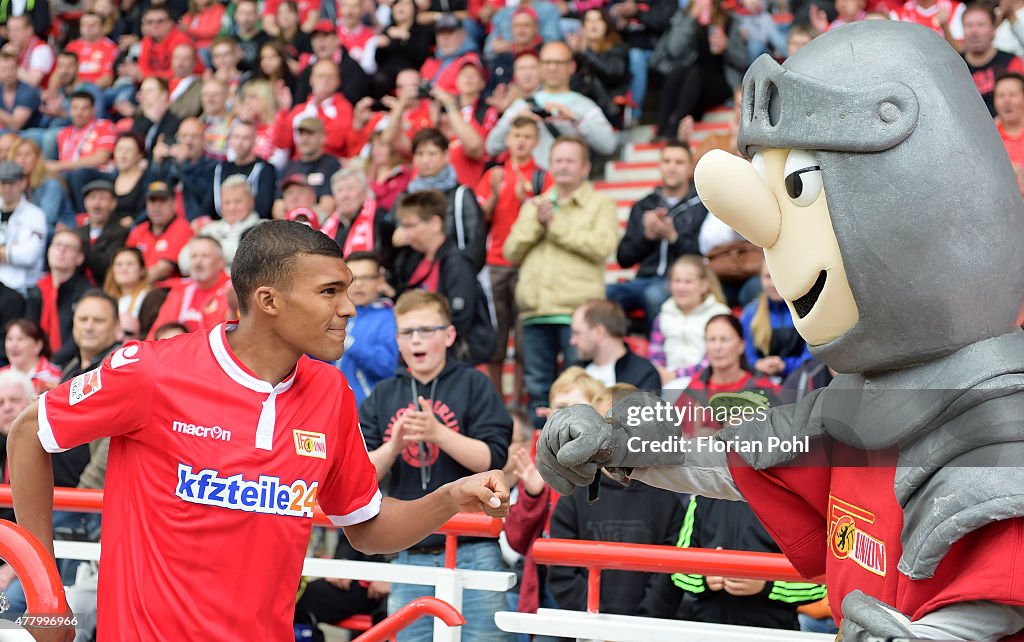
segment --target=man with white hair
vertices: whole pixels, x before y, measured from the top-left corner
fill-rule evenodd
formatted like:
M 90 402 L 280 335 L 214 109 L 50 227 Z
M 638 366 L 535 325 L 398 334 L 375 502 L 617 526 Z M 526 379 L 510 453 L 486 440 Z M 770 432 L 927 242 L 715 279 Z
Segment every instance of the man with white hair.
M 337 209 L 321 224 L 321 231 L 337 241 L 346 257 L 355 252 L 373 252 L 386 269 L 390 269 L 394 256 L 392 241 L 394 225 L 388 222 L 388 212 L 378 206 L 374 193 L 369 188 L 365 173 L 359 167 L 350 167 L 337 171 L 331 178 L 331 187 Z
M 215 239 L 221 246 L 226 268 L 229 270 L 242 235 L 248 230 L 264 221 L 255 210 L 255 198 L 247 178 L 243 175 L 236 174 L 228 177 L 221 185 L 221 219 L 208 222 L 199 229 L 199 235 Z M 179 265 L 183 273 L 190 274 L 190 249 L 187 245 L 179 255 Z
M 205 236 L 196 236 L 187 244 L 191 277 L 180 281 L 172 287 L 158 314 L 147 339 L 154 340 L 153 332 L 167 323 L 181 322 L 190 331 L 209 329 L 229 319 L 228 295 L 232 288 L 231 280 L 226 271 L 224 254 L 219 241 Z
M 20 412 L 34 400 L 36 396 L 32 382 L 27 376 L 13 369 L 8 369 L 0 373 L 0 440 L 6 445 L 6 438 L 13 422 Z M 6 447 L 0 450 L 0 457 L 3 461 L 3 468 L 6 469 Z

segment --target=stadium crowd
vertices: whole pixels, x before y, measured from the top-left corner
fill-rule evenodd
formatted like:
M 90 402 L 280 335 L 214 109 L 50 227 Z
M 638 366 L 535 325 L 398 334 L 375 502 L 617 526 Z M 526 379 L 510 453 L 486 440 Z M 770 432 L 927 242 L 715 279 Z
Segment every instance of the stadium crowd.
M 232 260 L 245 232 L 271 218 L 304 222 L 337 241 L 349 263 L 356 316 L 349 320 L 345 356 L 337 363 L 355 394 L 365 441 L 382 486 L 392 497 L 414 499 L 468 473 L 500 468 L 517 489 L 501 541 L 462 539 L 457 564 L 463 568 L 518 571 L 516 594 L 466 593 L 466 640 L 508 640 L 492 622 L 498 609 L 584 608 L 585 576 L 568 569 L 539 567 L 529 554 L 532 542 L 542 536 L 771 551 L 779 550 L 746 506 L 602 480 L 603 503 L 590 507 L 579 492 L 558 502 L 532 465 L 533 436 L 554 409 L 581 402 L 603 410 L 635 388 L 661 392 L 678 404 L 702 403 L 718 391 L 760 390 L 782 404 L 828 383 L 833 373 L 811 357 L 756 248 L 706 211 L 691 182 L 695 160 L 712 147 L 735 152 L 735 128 L 695 141 L 694 132 L 707 111 L 732 101 L 745 67 L 764 52 L 783 60 L 820 33 L 863 19 L 899 19 L 929 26 L 962 53 L 1024 184 L 1024 0 L 964 5 L 954 0 L 645 0 L 231 0 L 30 0 L 0 5 L 0 356 L 0 433 L 34 397 L 100 364 L 123 343 L 209 330 L 239 313 L 230 279 Z M 662 576 L 609 572 L 601 611 L 823 631 L 831 624 L 820 586 L 685 575 Z M 591 182 L 629 129 L 650 123 L 660 144 L 657 186 L 633 205 L 622 229 L 614 201 Z M 338 621 L 351 614 L 391 612 L 418 595 L 416 587 L 331 579 L 304 583 L 297 606 L 297 623 Z M 59 486 L 102 488 L 107 448 L 103 440 L 55 456 L 54 478 Z M 396 563 L 442 565 L 444 541 L 434 535 L 396 557 Z M 67 512 L 54 520 L 60 536 L 98 538 L 99 522 Z M 16 616 L 25 600 L 8 565 L 0 581 Z M 620 282 L 608 276 L 609 257 L 636 276 Z M 399 640 L 429 640 L 429 625 L 422 623 Z M 361 558 L 343 539 L 330 556 Z M 711 434 L 719 425 L 684 425 L 687 434 Z

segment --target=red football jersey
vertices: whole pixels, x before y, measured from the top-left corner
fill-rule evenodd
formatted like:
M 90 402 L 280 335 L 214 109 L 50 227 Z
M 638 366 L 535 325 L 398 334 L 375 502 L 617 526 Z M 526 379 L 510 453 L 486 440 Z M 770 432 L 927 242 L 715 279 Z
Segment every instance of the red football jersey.
M 74 40 L 66 46 L 64 50 L 77 54 L 79 61 L 78 81 L 94 83 L 105 75 L 115 75 L 114 65 L 119 52 L 117 44 L 105 37 L 94 43 L 81 39 Z
M 160 342 L 130 343 L 113 353 L 100 367 L 64 383 L 40 398 L 39 439 L 51 454 L 107 436 L 111 437 L 104 499 L 102 564 L 98 592 L 98 636 L 107 640 L 215 640 L 278 641 L 292 638 L 295 597 L 317 500 L 336 526 L 354 525 L 373 518 L 380 511 L 381 493 L 359 429 L 355 397 L 338 369 L 303 356 L 290 377 L 275 386 L 260 380 L 233 356 L 224 334 L 234 326 L 220 325 L 208 333 L 196 332 Z
M 966 6 L 955 0 L 940 0 L 930 8 L 925 9 L 919 6 L 915 0 L 908 0 L 901 9 L 891 12 L 890 17 L 895 20 L 916 23 L 931 29 L 941 36 L 943 32 L 941 28 L 937 23 L 937 16 L 940 4 L 946 6 L 950 13 L 948 24 L 952 37 L 958 41 L 964 38 L 962 19 Z

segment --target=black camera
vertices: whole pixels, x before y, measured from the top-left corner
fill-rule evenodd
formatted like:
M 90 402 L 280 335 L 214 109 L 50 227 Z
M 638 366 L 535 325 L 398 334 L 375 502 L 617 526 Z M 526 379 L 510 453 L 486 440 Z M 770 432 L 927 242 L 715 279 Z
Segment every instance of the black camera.
M 544 119 L 550 118 L 552 115 L 552 113 L 539 105 L 533 105 L 531 108 L 531 112 Z
M 417 98 L 424 99 L 431 99 L 432 97 L 431 93 L 433 89 L 433 84 L 429 80 L 423 79 L 420 83 L 418 87 L 417 94 Z
M 373 112 L 386 112 L 390 111 L 389 107 L 383 103 L 383 101 L 379 99 L 375 99 L 370 106 L 370 110 Z

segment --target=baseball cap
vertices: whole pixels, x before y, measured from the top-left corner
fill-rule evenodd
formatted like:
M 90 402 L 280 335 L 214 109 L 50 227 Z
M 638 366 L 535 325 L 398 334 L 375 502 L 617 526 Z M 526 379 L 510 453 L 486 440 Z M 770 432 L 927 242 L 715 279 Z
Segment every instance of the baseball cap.
M 114 185 L 111 181 L 104 179 L 96 179 L 85 184 L 82 191 L 83 198 L 92 192 L 99 190 L 106 191 L 112 194 L 114 193 Z
M 534 21 L 539 23 L 539 17 L 536 11 L 532 7 L 520 6 L 514 11 L 513 16 L 522 14 L 529 15 Z
M 299 185 L 307 187 L 311 187 L 305 175 L 295 173 L 287 176 L 282 180 L 280 188 L 282 191 L 291 186 L 295 185 Z
M 168 184 L 163 181 L 154 181 L 148 184 L 146 195 L 147 200 L 154 199 L 172 198 L 173 192 Z
M 467 53 L 458 60 L 457 67 L 460 70 L 466 66 L 473 66 L 478 70 L 485 81 L 488 79 L 488 75 L 479 57 L 476 53 Z
M 322 19 L 317 21 L 313 29 L 313 33 L 336 33 L 337 29 L 332 21 L 328 19 Z
M 438 18 L 434 24 L 435 32 L 446 31 L 453 31 L 462 28 L 462 23 L 455 15 L 448 13 L 444 13 Z
M 0 162 L 0 182 L 12 182 L 20 180 L 24 178 L 24 173 L 20 165 L 10 161 Z
M 289 211 L 285 215 L 285 219 L 289 221 L 308 222 L 311 227 L 316 230 L 319 230 L 319 218 L 315 211 L 308 208 L 300 207 Z M 299 221 L 300 218 L 304 218 L 306 221 Z
M 309 132 L 322 133 L 325 131 L 323 122 L 319 119 L 314 117 L 306 117 L 299 122 L 297 128 L 298 131 L 305 131 Z

